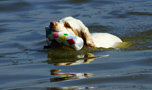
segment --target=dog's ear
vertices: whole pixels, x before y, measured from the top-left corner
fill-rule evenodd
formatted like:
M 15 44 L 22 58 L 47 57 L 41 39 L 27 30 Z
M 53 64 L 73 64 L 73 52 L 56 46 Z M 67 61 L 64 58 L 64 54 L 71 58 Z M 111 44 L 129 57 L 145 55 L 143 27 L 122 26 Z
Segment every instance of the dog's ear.
M 80 37 L 84 40 L 84 44 L 91 47 L 95 47 L 95 45 L 92 38 L 90 33 L 88 29 L 80 20 L 76 19 L 73 20 L 73 18 L 70 22 L 70 19 L 68 22 L 70 23 L 66 26 L 68 27 L 69 26 L 73 27 L 71 28 L 75 35 Z
M 91 47 L 95 47 L 95 45 L 93 41 L 92 37 L 87 27 L 83 27 L 81 31 L 79 32 L 79 36 L 84 40 L 84 44 Z

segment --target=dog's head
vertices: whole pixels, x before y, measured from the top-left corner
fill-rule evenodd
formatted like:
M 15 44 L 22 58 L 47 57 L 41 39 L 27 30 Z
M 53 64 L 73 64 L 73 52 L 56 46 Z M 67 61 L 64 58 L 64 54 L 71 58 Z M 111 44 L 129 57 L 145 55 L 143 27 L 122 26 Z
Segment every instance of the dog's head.
M 56 22 L 54 21 L 50 22 L 50 27 L 49 25 L 51 31 L 52 30 L 54 32 L 59 32 L 57 31 L 61 32 L 68 33 L 72 35 L 74 35 L 80 37 L 84 40 L 85 45 L 93 47 L 95 47 L 95 46 L 90 33 L 87 27 L 79 20 L 72 17 L 66 17 L 60 20 L 58 21 L 60 22 Z

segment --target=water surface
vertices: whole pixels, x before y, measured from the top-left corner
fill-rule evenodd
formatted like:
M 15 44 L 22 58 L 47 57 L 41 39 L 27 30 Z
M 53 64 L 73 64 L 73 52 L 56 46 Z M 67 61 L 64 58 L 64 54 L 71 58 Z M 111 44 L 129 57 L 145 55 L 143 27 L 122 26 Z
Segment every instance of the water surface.
M 99 90 L 150 90 L 152 89 L 152 48 L 152 0 L 129 0 L 125 1 L 119 0 L 116 1 L 112 0 L 42 0 L 0 0 L 0 89 L 3 90 L 69 90 L 73 90 L 78 89 L 82 90 L 86 89 Z M 96 50 L 92 49 L 84 48 L 80 51 L 57 49 L 44 49 L 43 46 L 47 45 L 45 39 L 45 26 L 49 24 L 50 21 L 57 21 L 66 16 L 72 16 L 83 21 L 85 25 L 89 28 L 90 32 L 107 32 L 116 35 L 121 38 L 124 42 L 128 42 L 132 44 L 131 46 L 125 48 L 115 49 L 102 49 Z

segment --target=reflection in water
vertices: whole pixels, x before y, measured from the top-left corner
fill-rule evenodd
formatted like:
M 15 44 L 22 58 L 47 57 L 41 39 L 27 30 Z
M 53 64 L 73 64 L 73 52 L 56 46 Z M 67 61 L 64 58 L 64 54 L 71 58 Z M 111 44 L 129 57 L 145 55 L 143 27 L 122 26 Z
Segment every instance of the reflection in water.
M 51 88 L 47 88 L 47 90 L 80 90 L 89 89 L 93 89 L 95 87 L 88 87 L 78 86 L 80 87 L 76 86 L 72 86 L 74 87 L 57 87 Z
M 68 56 L 67 59 L 59 58 L 57 60 L 57 57 L 52 57 L 51 60 L 48 60 L 48 63 L 54 64 L 55 66 L 64 65 L 76 65 L 80 64 L 89 63 L 94 60 L 95 56 L 93 54 L 89 53 L 88 54 L 82 55 L 73 56 L 73 59 L 70 55 L 70 59 Z
M 55 52 L 53 51 L 49 53 L 47 63 L 50 64 L 54 64 L 56 66 L 62 66 L 60 65 L 65 66 L 76 65 L 90 63 L 92 60 L 93 62 L 95 58 L 106 57 L 110 55 L 107 55 L 95 56 L 91 53 L 89 53 L 87 52 L 82 50 L 78 52 L 79 51 L 70 51 L 60 50 L 56 50 Z M 54 82 L 69 81 L 73 80 L 82 79 L 86 78 L 93 77 L 93 74 L 91 73 L 82 73 L 84 72 L 76 73 L 67 73 L 69 72 L 64 73 L 64 72 L 61 73 L 59 72 L 63 69 L 52 69 L 51 71 L 50 69 L 50 74 L 57 77 L 51 78 L 50 77 L 50 82 Z M 91 89 L 95 87 L 88 87 L 78 86 L 76 87 L 60 87 L 48 88 L 48 90 L 53 90 L 51 89 L 58 90 L 76 90 L 81 89 L 79 90 L 84 89 Z
M 92 77 L 92 74 L 90 73 L 59 73 L 57 72 L 62 70 L 56 69 L 58 70 L 53 70 L 49 71 L 51 72 L 51 75 L 64 75 L 60 77 L 53 78 L 49 81 L 53 82 L 64 81 L 70 80 L 81 79 L 89 77 Z
M 54 64 L 55 66 L 66 65 L 77 65 L 82 64 L 89 63 L 95 59 L 95 58 L 106 57 L 110 55 L 107 55 L 95 56 L 91 53 L 88 53 L 81 51 L 80 52 L 76 51 L 64 51 L 66 52 L 62 51 L 56 51 L 56 53 L 52 52 L 54 53 L 49 53 L 47 63 L 50 64 Z

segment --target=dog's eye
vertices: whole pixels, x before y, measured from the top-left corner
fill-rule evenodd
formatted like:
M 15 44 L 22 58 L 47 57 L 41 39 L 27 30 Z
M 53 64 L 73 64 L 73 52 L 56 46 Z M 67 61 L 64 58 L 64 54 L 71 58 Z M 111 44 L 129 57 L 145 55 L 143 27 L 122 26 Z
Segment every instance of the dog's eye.
M 67 28 L 71 28 L 72 27 L 68 24 L 70 23 L 65 22 L 64 26 Z

